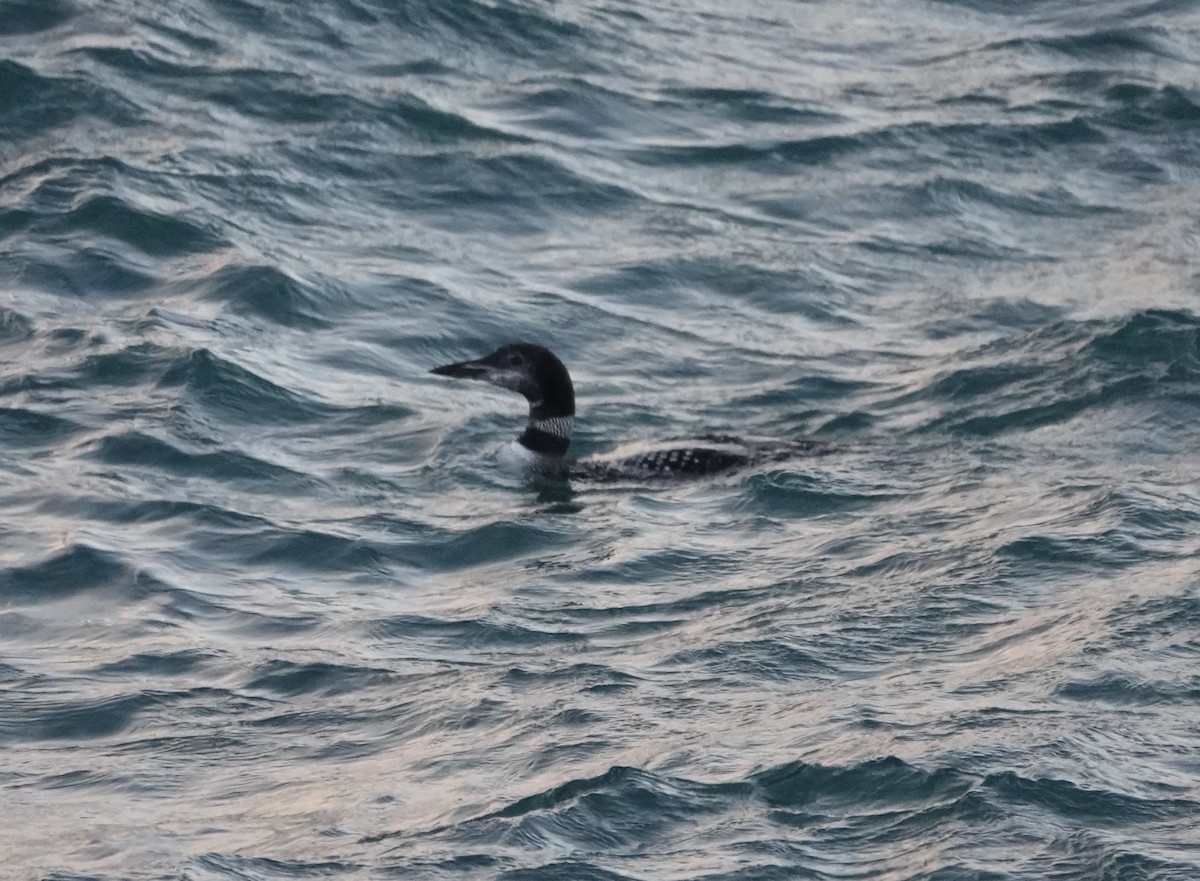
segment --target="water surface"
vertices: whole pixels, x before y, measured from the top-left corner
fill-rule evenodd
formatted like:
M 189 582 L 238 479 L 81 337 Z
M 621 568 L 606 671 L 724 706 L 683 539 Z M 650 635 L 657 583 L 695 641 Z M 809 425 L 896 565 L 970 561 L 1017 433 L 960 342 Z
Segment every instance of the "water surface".
M 1200 484 L 1200 319 L 1196 308 L 1200 141 L 1200 16 L 1193 3 L 525 2 L 0 1 L 0 772 L 1 876 L 63 879 L 781 879 L 1194 879 L 1200 876 Z M 828 439 L 842 452 L 684 484 L 533 486 L 499 468 L 495 454 L 521 426 L 523 402 L 496 390 L 428 375 L 429 368 L 518 338 L 550 345 L 572 369 L 579 398 L 576 452 L 601 455 L 622 443 L 718 432 Z

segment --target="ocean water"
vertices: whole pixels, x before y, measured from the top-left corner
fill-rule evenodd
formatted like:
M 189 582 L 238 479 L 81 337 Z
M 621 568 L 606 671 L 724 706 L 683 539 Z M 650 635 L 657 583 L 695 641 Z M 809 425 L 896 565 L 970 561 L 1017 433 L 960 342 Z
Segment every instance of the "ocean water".
M 0 879 L 278 879 L 1062 881 L 1200 879 L 1200 7 L 1191 1 L 545 0 L 0 0 Z M 518 338 L 550 345 L 572 369 L 580 402 L 575 451 L 600 456 L 622 445 L 717 432 L 830 440 L 838 452 L 690 482 L 554 485 L 525 482 L 497 460 L 525 418 L 521 399 L 427 371 Z

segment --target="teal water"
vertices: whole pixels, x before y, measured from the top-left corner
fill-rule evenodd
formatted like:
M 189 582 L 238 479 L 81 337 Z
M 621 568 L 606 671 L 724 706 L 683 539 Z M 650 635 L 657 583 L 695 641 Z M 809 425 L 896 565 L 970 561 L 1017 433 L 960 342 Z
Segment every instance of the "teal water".
M 1200 11 L 1192 2 L 827 2 L 235 0 L 0 0 L 0 878 L 215 879 L 355 878 L 976 881 L 1200 878 L 1200 274 Z M 550 345 L 572 369 L 579 400 L 576 453 L 712 432 L 831 440 L 839 452 L 683 483 L 543 486 L 506 472 L 496 456 L 523 423 L 524 402 L 500 391 L 427 374 L 516 338 Z

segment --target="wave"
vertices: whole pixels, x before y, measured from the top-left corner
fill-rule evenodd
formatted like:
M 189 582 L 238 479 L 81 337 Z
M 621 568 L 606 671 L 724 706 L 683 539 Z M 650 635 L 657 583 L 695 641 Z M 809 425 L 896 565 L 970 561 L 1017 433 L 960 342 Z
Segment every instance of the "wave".
M 1062 845 L 1054 839 L 1044 851 L 1027 846 L 1029 830 L 1016 819 L 1030 807 L 1064 817 L 1087 817 L 1093 829 L 1131 813 L 1144 821 L 1184 823 L 1197 812 L 1197 803 L 1187 799 L 1138 799 L 1115 792 L 1082 788 L 1068 781 L 1024 776 L 1008 770 L 981 775 L 945 768 L 929 772 L 890 756 L 840 767 L 791 762 L 725 783 L 706 783 L 619 765 L 595 776 L 573 779 L 469 819 L 405 838 L 412 843 L 443 839 L 459 851 L 504 843 L 530 855 L 507 874 L 524 878 L 558 877 L 569 868 L 573 877 L 629 877 L 610 867 L 637 866 L 637 877 L 671 862 L 673 847 L 685 828 L 704 839 L 702 878 L 795 877 L 798 870 L 816 877 L 910 872 L 915 855 L 936 856 L 939 877 L 1022 878 Z M 1086 864 L 1125 864 L 1132 870 L 1181 866 L 1096 837 L 1073 842 Z M 992 846 L 1006 849 L 1007 871 L 967 870 L 966 865 L 1002 865 L 981 857 L 974 843 L 985 829 Z M 579 855 L 567 861 L 552 855 L 567 850 Z M 402 856 L 396 866 L 412 865 Z
M 243 452 L 227 449 L 205 452 L 188 451 L 170 441 L 137 431 L 128 431 L 102 438 L 91 455 L 98 461 L 111 465 L 121 465 L 134 472 L 145 469 L 160 470 L 186 477 L 202 477 L 217 481 L 235 483 L 245 490 L 257 485 L 265 492 L 286 494 L 312 485 L 313 479 L 292 469 Z
M 23 408 L 0 407 L 0 444 L 7 448 L 26 449 L 57 446 L 80 432 L 83 427 L 74 421 L 49 413 Z
M 238 424 L 288 424 L 309 422 L 329 416 L 335 408 L 285 388 L 230 360 L 219 356 L 207 349 L 197 349 L 178 359 L 159 377 L 157 384 L 160 388 L 179 388 L 180 407 L 200 407 L 227 422 Z
M 5 5 L 5 15 L 0 18 L 0 35 L 7 36 L 34 34 L 51 30 L 65 23 L 71 19 L 76 10 L 73 0 L 8 0 Z
M 1092 411 L 1107 410 L 1120 403 L 1170 402 L 1175 405 L 1200 403 L 1200 318 L 1183 311 L 1146 310 L 1112 322 L 1057 322 L 1037 329 L 1028 334 L 990 344 L 960 360 L 977 363 L 953 369 L 916 392 L 898 399 L 897 404 L 926 399 L 947 404 L 943 414 L 923 428 L 986 437 L 1066 422 Z
M 80 119 L 86 114 L 101 118 L 122 128 L 135 126 L 143 118 L 139 107 L 115 90 L 87 76 L 66 74 L 54 75 L 39 72 L 32 67 L 10 59 L 0 59 L 0 126 L 19 135 L 0 149 L 0 169 L 4 169 L 19 154 L 14 146 L 43 137 L 56 129 Z
M 120 555 L 85 544 L 77 543 L 36 563 L 0 569 L 0 594 L 11 604 L 32 604 L 55 601 L 81 593 L 107 592 L 115 594 L 121 602 L 135 602 L 168 588 L 165 584 L 143 570 L 124 561 Z

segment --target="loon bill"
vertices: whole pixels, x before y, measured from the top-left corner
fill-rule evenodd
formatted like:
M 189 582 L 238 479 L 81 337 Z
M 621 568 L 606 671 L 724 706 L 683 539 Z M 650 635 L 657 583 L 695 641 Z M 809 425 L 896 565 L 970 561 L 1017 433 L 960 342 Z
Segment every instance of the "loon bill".
M 573 460 L 566 457 L 573 427 L 575 411 L 574 387 L 567 368 L 549 349 L 532 343 L 510 343 L 482 358 L 432 368 L 431 373 L 448 377 L 480 380 L 522 394 L 529 403 L 529 417 L 524 431 L 510 448 L 516 457 L 538 472 L 597 480 L 708 475 L 759 462 L 780 461 L 801 456 L 821 455 L 834 450 L 829 444 L 814 440 L 776 441 L 751 441 L 729 436 L 706 436 L 686 446 L 659 450 L 617 460 Z

